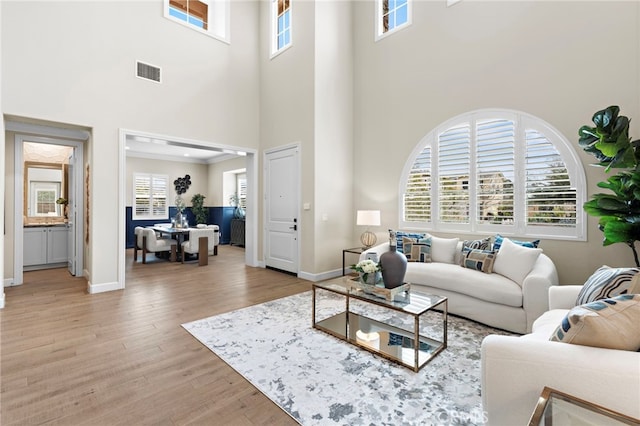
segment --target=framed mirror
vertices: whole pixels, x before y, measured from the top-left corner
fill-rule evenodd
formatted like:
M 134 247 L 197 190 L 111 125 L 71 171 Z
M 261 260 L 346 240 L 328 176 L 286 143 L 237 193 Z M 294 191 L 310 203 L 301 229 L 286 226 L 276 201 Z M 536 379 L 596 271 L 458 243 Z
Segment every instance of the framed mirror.
M 56 202 L 60 199 L 67 199 L 67 178 L 68 168 L 66 164 L 25 161 L 24 166 L 24 210 L 27 223 L 32 222 L 41 222 L 43 219 L 63 222 L 65 211 L 65 204 Z

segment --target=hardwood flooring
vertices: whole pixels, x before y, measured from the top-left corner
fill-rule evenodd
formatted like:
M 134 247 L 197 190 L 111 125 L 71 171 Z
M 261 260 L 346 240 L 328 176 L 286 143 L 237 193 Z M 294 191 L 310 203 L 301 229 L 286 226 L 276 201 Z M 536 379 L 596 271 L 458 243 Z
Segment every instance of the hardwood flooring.
M 86 291 L 86 279 L 69 276 L 65 268 L 24 273 L 24 285 L 5 289 L 7 306 L 0 311 L 1 330 L 0 343 L 0 425 L 42 424 L 63 425 L 175 425 L 192 424 L 215 425 L 293 425 L 297 423 L 220 359 L 186 332 L 180 324 L 309 290 L 311 283 L 280 272 L 244 266 L 244 249 L 220 245 L 219 255 L 210 257 L 208 266 L 199 267 L 197 261 L 183 264 L 151 259 L 150 263 L 133 262 L 131 250 L 127 250 L 126 290 L 90 295 Z

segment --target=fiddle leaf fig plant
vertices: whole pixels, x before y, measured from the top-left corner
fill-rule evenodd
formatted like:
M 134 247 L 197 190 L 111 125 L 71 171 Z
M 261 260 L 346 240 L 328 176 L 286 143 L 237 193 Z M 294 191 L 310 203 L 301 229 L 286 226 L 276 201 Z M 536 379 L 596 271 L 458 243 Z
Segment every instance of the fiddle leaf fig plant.
M 597 183 L 598 187 L 611 191 L 611 193 L 598 193 L 593 195 L 591 200 L 587 201 L 583 207 L 586 213 L 595 217 L 599 217 L 599 229 L 604 233 L 603 246 L 607 246 L 615 243 L 625 243 L 632 249 L 636 266 L 640 267 L 637 250 L 635 244 L 640 238 L 640 140 L 631 141 L 629 134 L 629 126 L 630 120 L 624 116 L 619 116 L 619 106 L 611 106 L 595 113 L 592 120 L 596 127 L 584 126 L 579 129 L 579 144 L 583 150 L 595 156 L 598 161 L 597 165 L 605 168 L 605 172 L 609 172 L 611 168 L 625 169 L 610 177 L 606 181 Z

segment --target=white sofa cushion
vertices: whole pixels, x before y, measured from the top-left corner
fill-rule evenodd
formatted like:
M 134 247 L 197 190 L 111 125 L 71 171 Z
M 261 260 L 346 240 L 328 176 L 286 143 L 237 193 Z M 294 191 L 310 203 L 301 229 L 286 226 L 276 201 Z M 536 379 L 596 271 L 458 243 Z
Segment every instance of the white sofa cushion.
M 455 262 L 456 253 L 458 245 L 459 238 L 443 238 L 432 236 L 430 236 L 431 244 L 431 256 L 432 262 L 439 262 L 451 264 Z
M 514 243 L 505 237 L 497 254 L 494 264 L 494 271 L 499 274 L 504 276 L 512 280 L 521 285 L 525 277 L 529 274 L 540 254 L 542 249 L 524 247 Z
M 458 265 L 438 262 L 425 263 L 408 262 L 405 282 L 423 284 L 431 287 L 440 288 L 467 295 L 482 300 L 514 307 L 521 307 L 523 303 L 522 290 L 519 285 L 507 278 L 495 273 L 487 274 L 471 269 L 464 268 Z

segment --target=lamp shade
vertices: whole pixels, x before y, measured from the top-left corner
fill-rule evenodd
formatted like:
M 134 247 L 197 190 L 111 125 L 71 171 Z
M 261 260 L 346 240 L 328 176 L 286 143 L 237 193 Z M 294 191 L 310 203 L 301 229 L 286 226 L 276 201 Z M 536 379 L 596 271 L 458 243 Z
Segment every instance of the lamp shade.
M 358 210 L 357 213 L 357 222 L 356 220 L 357 225 L 372 226 L 380 226 L 380 210 Z

